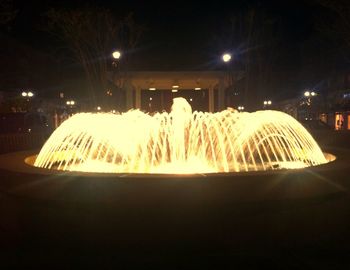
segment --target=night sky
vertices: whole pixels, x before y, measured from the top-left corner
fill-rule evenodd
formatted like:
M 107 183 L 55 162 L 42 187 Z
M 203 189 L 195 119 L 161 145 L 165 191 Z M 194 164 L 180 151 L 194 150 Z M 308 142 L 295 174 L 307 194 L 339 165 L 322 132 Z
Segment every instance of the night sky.
M 258 3 L 271 14 L 281 16 L 283 20 L 283 40 L 293 45 L 307 38 L 314 31 L 311 20 L 312 14 L 312 4 L 307 4 L 307 1 L 230 1 L 219 3 L 205 4 L 193 1 L 185 4 L 171 3 L 160 5 L 147 1 L 57 1 L 49 0 L 37 1 L 15 1 L 15 6 L 19 12 L 10 34 L 36 48 L 47 50 L 55 44 L 51 37 L 46 33 L 40 30 L 40 26 L 44 21 L 43 14 L 51 7 L 77 8 L 88 4 L 107 8 L 112 10 L 116 17 L 125 15 L 130 12 L 134 12 L 135 20 L 147 28 L 138 48 L 132 53 L 141 59 L 138 63 L 141 69 L 208 69 L 212 68 L 219 53 L 213 41 L 213 36 L 219 32 L 228 24 L 230 15 L 241 9 L 245 9 L 254 4 Z
M 306 57 L 300 55 L 300 47 L 311 39 L 315 40 L 318 49 L 329 44 L 323 41 L 318 41 L 319 34 L 316 30 L 314 19 L 321 17 L 323 11 L 314 0 L 300 1 L 273 1 L 243 0 L 207 3 L 191 1 L 187 3 L 169 2 L 158 3 L 147 1 L 110 1 L 106 0 L 96 1 L 87 0 L 83 1 L 73 1 L 63 0 L 59 1 L 49 0 L 33 1 L 14 1 L 14 5 L 18 12 L 17 16 L 8 28 L 7 34 L 19 42 L 27 45 L 39 51 L 50 54 L 61 46 L 53 37 L 40 29 L 45 22 L 44 13 L 51 8 L 77 8 L 89 5 L 109 8 L 117 18 L 133 12 L 136 22 L 145 26 L 146 30 L 136 49 L 127 53 L 134 58 L 132 70 L 219 70 L 225 68 L 220 58 L 223 50 L 235 51 L 235 48 L 223 48 L 216 42 L 214 37 L 222 34 L 232 15 L 248 9 L 253 6 L 258 6 L 271 16 L 281 18 L 281 28 L 278 37 L 279 48 L 281 54 L 274 67 L 278 72 L 294 70 L 296 72 L 302 67 L 301 58 L 317 58 L 320 52 L 310 49 Z M 71 75 L 82 74 L 80 67 L 73 63 L 66 63 L 61 68 Z M 319 78 L 312 78 L 299 87 L 307 87 L 322 84 Z M 297 87 L 289 84 L 289 88 Z M 318 62 L 313 65 L 319 66 Z

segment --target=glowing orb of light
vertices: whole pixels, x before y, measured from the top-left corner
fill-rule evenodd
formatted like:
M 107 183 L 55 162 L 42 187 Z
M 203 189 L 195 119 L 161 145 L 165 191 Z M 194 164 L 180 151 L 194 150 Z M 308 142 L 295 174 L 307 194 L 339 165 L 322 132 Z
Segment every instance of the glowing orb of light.
M 82 113 L 74 115 L 59 126 L 44 145 L 35 161 L 34 166 L 51 169 L 74 171 L 116 173 L 167 173 L 178 174 L 252 171 L 282 169 L 293 169 L 322 164 L 328 161 L 315 141 L 305 128 L 291 116 L 282 112 L 266 110 L 252 113 L 240 112 L 230 109 L 215 113 L 192 111 L 190 104 L 183 98 L 175 98 L 171 112 L 156 113 L 152 116 L 137 110 L 132 110 L 122 114 L 104 113 Z
M 114 51 L 112 54 L 113 58 L 115 59 L 119 59 L 121 56 L 121 52 L 119 51 Z
M 231 59 L 231 54 L 227 53 L 225 53 L 222 57 L 222 58 L 224 62 L 229 62 Z

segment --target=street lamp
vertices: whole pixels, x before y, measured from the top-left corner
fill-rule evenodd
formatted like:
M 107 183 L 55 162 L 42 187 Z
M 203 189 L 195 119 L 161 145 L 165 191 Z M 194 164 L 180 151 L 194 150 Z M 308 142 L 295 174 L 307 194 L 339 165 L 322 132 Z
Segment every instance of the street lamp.
M 66 101 L 66 105 L 73 106 L 75 105 L 75 101 L 73 100 L 68 100 L 70 101 Z
M 271 106 L 272 105 L 272 101 L 270 100 L 265 100 L 263 103 L 265 109 L 267 106 Z
M 238 110 L 241 111 L 243 111 L 244 110 L 244 106 L 238 106 Z
M 310 96 L 310 92 L 309 91 L 305 91 L 304 94 L 305 97 L 309 97 Z
M 30 98 L 34 96 L 34 93 L 30 91 L 26 92 L 24 91 L 21 93 L 22 97 L 29 97 Z
M 121 52 L 117 50 L 112 53 L 112 57 L 117 60 L 121 57 Z
M 222 56 L 222 60 L 226 63 L 230 61 L 232 57 L 231 54 L 227 53 L 224 53 Z

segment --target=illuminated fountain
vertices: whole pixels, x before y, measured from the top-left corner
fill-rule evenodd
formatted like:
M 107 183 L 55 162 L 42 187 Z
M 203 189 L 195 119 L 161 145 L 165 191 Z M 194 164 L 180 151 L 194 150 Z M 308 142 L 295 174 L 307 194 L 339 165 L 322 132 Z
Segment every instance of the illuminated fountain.
M 171 113 L 162 112 L 151 116 L 136 109 L 122 114 L 102 113 L 83 113 L 77 114 L 68 119 L 55 131 L 44 145 L 36 159 L 34 166 L 43 168 L 70 171 L 118 173 L 164 173 L 179 174 L 233 172 L 302 168 L 326 163 L 327 159 L 315 141 L 305 128 L 292 117 L 282 112 L 274 111 L 259 111 L 252 113 L 239 113 L 231 108 L 218 113 L 198 112 L 193 112 L 191 107 L 184 98 L 175 98 Z

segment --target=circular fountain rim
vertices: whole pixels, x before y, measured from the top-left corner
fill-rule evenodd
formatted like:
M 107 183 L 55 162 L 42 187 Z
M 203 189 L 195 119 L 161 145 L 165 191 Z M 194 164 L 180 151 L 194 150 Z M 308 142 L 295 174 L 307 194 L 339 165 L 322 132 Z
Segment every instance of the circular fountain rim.
M 192 178 L 224 177 L 245 176 L 255 176 L 272 175 L 284 173 L 295 173 L 306 170 L 310 168 L 320 170 L 328 168 L 337 159 L 336 156 L 327 152 L 324 152 L 325 156 L 328 161 L 327 163 L 319 165 L 297 169 L 287 169 L 265 170 L 253 171 L 231 172 L 207 173 L 183 174 L 161 173 L 108 173 L 94 172 L 66 171 L 41 168 L 33 166 L 34 161 L 38 151 L 23 151 L 21 152 L 17 152 L 0 155 L 0 169 L 22 173 L 45 175 L 62 175 L 90 177 L 92 178 L 96 177 L 115 178 Z

